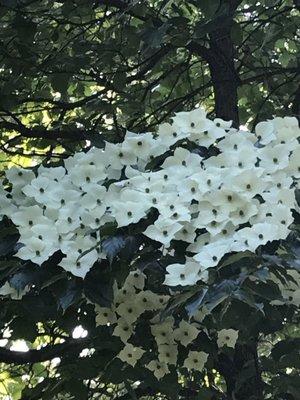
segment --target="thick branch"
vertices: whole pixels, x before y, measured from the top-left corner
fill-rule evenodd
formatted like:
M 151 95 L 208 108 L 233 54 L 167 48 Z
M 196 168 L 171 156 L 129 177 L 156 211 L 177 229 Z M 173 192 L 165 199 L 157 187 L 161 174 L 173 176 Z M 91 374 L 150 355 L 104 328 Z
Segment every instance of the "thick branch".
M 278 68 L 278 69 L 267 71 L 267 70 L 260 74 L 256 75 L 243 79 L 240 80 L 240 85 L 249 84 L 253 82 L 261 82 L 265 80 L 263 79 L 277 75 L 283 75 L 287 73 L 296 73 L 298 70 L 298 68 Z
M 0 362 L 9 364 L 11 363 L 20 365 L 29 363 L 31 364 L 50 360 L 56 357 L 61 357 L 72 352 L 78 353 L 89 344 L 90 339 L 84 338 L 85 339 L 70 340 L 64 343 L 51 346 L 44 347 L 39 350 L 30 350 L 26 352 L 14 351 L 4 348 L 0 347 Z
M 27 128 L 26 126 L 14 123 L 7 121 L 0 122 L 0 127 L 11 131 L 15 131 L 20 133 L 23 137 L 30 138 L 41 138 L 49 140 L 68 139 L 66 140 L 77 141 L 84 140 L 88 139 L 87 134 L 100 134 L 95 131 L 89 131 L 82 129 L 75 129 L 63 131 L 64 130 L 49 130 L 35 127 L 31 128 Z

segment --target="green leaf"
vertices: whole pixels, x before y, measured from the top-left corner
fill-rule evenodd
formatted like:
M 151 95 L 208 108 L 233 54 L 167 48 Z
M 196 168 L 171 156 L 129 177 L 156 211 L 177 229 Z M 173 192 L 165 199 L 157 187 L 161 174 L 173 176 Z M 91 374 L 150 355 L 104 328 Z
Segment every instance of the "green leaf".
M 229 256 L 225 256 L 224 259 L 223 263 L 220 264 L 219 268 L 221 268 L 241 261 L 246 258 L 257 259 L 257 256 L 253 253 L 249 251 L 243 251 L 245 252 L 240 252 L 233 254 Z
M 80 286 L 77 282 L 76 280 L 63 280 L 65 281 L 60 281 L 56 284 L 52 290 L 53 290 L 57 299 L 57 303 L 60 308 L 64 311 L 65 311 L 72 305 L 76 303 L 81 299 L 82 295 L 82 291 Z
M 281 357 L 292 352 L 299 352 L 300 346 L 300 338 L 294 338 L 296 339 L 291 339 L 283 340 L 275 344 L 272 350 L 271 349 L 271 354 L 272 356 L 275 361 L 279 361 Z M 300 355 L 299 353 L 299 357 L 300 359 Z
M 230 280 L 227 279 L 218 284 L 211 287 L 207 292 L 204 298 L 202 303 L 205 305 L 205 309 L 206 309 L 210 312 L 214 309 L 225 300 L 230 297 L 231 297 L 235 290 L 239 288 L 240 283 L 236 281 Z
M 232 40 L 235 45 L 240 45 L 243 41 L 243 31 L 240 24 L 238 22 L 234 21 L 233 22 L 231 29 L 231 36 Z
M 108 259 L 111 264 L 113 260 L 118 254 L 125 245 L 125 241 L 124 237 L 119 235 L 120 236 L 114 236 L 107 239 L 102 242 L 102 248 Z
M 139 248 L 141 243 L 141 237 L 137 235 L 133 236 L 126 236 L 125 239 L 124 245 L 121 249 L 119 254 L 121 258 L 127 261 L 131 260 L 134 255 L 135 255 Z
M 72 379 L 66 382 L 65 383 L 65 389 L 71 394 L 73 399 L 76 400 L 87 400 L 89 391 L 86 385 L 80 380 L 78 380 Z
M 16 250 L 16 245 L 18 241 L 19 237 L 19 235 L 17 234 L 13 234 L 0 239 L 0 256 L 5 256 L 9 254 L 14 253 Z
M 251 307 L 260 312 L 264 315 L 264 311 L 263 309 L 264 305 L 261 303 L 257 303 L 253 295 L 245 290 L 241 289 L 239 289 L 233 293 L 233 298 L 237 299 L 247 304 Z
M 84 292 L 86 296 L 91 302 L 96 303 L 104 307 L 110 307 L 112 303 L 113 299 L 113 282 L 112 275 L 108 272 L 102 271 L 103 267 L 96 266 L 88 273 L 84 280 Z
M 214 397 L 214 392 L 208 388 L 202 388 L 204 387 L 197 389 L 197 395 L 192 397 L 196 400 L 212 400 Z
M 51 78 L 51 84 L 53 89 L 58 92 L 64 94 L 66 93 L 68 88 L 69 82 L 69 78 L 70 78 L 69 74 L 63 73 L 55 73 L 57 74 L 53 74 Z
M 203 300 L 208 290 L 207 288 L 203 288 L 197 296 L 195 300 L 187 305 L 185 308 L 187 311 L 189 316 L 192 317 L 198 310 L 202 304 L 203 302 Z
M 207 19 L 211 19 L 216 13 L 218 10 L 220 6 L 220 0 L 198 0 L 197 2 L 199 7 L 201 11 Z

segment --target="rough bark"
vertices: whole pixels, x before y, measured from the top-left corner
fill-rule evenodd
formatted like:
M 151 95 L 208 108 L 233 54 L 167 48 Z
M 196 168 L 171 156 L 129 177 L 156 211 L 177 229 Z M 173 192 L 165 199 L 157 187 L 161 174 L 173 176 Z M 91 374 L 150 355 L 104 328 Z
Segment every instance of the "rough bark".
M 210 70 L 213 84 L 215 100 L 215 112 L 217 116 L 225 120 L 232 120 L 235 127 L 239 127 L 238 98 L 237 91 L 239 80 L 234 65 L 234 49 L 230 35 L 231 23 L 224 27 L 211 33 L 210 38 L 210 43 L 211 55 L 209 63 Z

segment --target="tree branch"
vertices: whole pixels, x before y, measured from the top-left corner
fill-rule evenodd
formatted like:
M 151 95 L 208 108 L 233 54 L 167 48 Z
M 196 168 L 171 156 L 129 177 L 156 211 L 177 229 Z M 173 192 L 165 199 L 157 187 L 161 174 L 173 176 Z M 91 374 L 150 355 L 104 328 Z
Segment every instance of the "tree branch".
M 4 121 L 0 122 L 0 127 L 11 131 L 15 131 L 20 133 L 23 137 L 28 138 L 41 138 L 49 140 L 54 140 L 56 141 L 60 139 L 66 139 L 72 141 L 88 140 L 91 134 L 99 135 L 99 132 L 86 130 L 87 129 L 75 129 L 63 131 L 63 130 L 54 129 L 50 130 L 44 129 L 40 127 L 27 128 L 26 126 L 18 124 L 4 120 Z
M 0 362 L 4 363 L 11 364 L 11 363 L 20 365 L 29 363 L 31 364 L 50 360 L 56 357 L 61 357 L 72 352 L 78 353 L 87 346 L 90 341 L 89 337 L 82 339 L 71 339 L 68 341 L 57 345 L 49 346 L 44 347 L 39 350 L 31 350 L 24 352 L 10 350 L 6 348 L 0 347 Z

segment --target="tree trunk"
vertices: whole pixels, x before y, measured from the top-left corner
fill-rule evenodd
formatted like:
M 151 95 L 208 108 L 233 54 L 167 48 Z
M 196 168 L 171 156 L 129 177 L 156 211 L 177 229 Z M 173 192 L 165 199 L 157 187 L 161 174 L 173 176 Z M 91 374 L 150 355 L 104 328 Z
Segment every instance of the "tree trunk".
M 234 60 L 235 49 L 231 37 L 231 30 L 234 12 L 240 2 L 237 0 L 227 0 L 230 6 L 227 17 L 217 30 L 210 33 L 210 42 L 209 55 L 207 59 L 209 65 L 214 91 L 216 116 L 226 120 L 233 120 L 233 127 L 239 127 L 238 96 L 237 91 L 239 83 L 239 77 L 235 69 Z M 251 344 L 236 346 L 235 355 L 231 358 L 227 355 L 221 353 L 216 364 L 216 367 L 224 378 L 227 386 L 227 400 L 259 400 L 263 399 L 263 388 L 261 376 L 259 369 L 257 350 L 257 340 L 253 341 Z
M 209 64 L 214 91 L 215 101 L 215 111 L 217 116 L 225 120 L 233 120 L 233 127 L 239 127 L 238 98 L 237 91 L 239 79 L 234 66 L 234 49 L 230 35 L 231 27 L 231 22 L 223 27 L 211 33 L 210 38 L 210 45 L 211 55 Z

